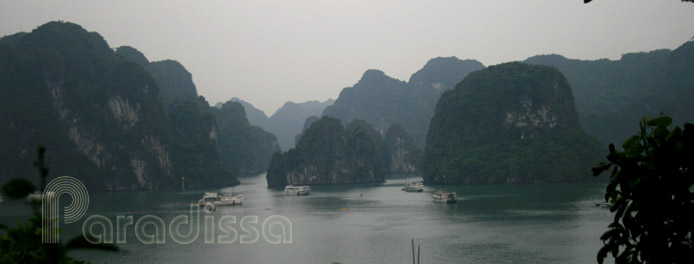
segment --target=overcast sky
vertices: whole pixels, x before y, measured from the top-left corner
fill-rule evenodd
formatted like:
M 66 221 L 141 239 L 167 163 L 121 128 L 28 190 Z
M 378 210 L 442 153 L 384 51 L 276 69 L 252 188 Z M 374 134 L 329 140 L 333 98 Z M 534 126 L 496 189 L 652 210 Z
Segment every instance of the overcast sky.
M 405 81 L 431 58 L 441 56 L 476 59 L 488 66 L 508 61 L 521 60 L 533 55 L 555 53 L 578 59 L 618 58 L 624 53 L 677 47 L 694 36 L 694 4 L 671 0 L 596 0 L 585 6 L 582 0 L 435 0 L 419 1 L 397 0 L 190 0 L 184 1 L 162 0 L 50 0 L 0 0 L 0 36 L 30 30 L 51 20 L 64 20 L 82 25 L 86 30 L 99 32 L 112 47 L 130 45 L 140 50 L 152 61 L 171 59 L 180 61 L 192 74 L 198 90 L 211 104 L 237 97 L 250 102 L 270 115 L 287 100 L 298 102 L 336 98 L 341 90 L 356 83 L 366 69 L 382 69 L 388 75 Z

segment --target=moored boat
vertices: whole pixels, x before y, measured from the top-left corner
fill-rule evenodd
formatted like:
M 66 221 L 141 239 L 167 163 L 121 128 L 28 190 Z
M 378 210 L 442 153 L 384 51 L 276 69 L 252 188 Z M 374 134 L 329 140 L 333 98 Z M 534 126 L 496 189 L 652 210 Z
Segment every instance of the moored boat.
M 27 201 L 30 202 L 35 202 L 39 203 L 43 201 L 44 195 L 41 191 L 36 191 L 36 192 L 29 194 L 26 198 Z M 55 193 L 51 191 L 50 191 L 46 193 L 46 195 L 49 199 L 53 199 L 55 195 Z
M 211 204 L 215 206 L 227 206 L 242 205 L 245 199 L 242 195 L 236 194 L 229 194 L 219 193 L 207 192 L 198 202 L 199 205 L 203 205 Z
M 303 195 L 308 195 L 310 192 L 310 186 L 300 186 L 288 185 L 285 187 L 284 194 Z
M 407 182 L 405 186 L 401 189 L 404 191 L 407 192 L 422 192 L 424 188 L 424 186 L 422 182 Z
M 455 192 L 449 192 L 441 190 L 440 190 L 435 193 L 434 192 L 433 198 L 435 202 L 440 202 L 453 203 L 457 202 L 457 196 Z

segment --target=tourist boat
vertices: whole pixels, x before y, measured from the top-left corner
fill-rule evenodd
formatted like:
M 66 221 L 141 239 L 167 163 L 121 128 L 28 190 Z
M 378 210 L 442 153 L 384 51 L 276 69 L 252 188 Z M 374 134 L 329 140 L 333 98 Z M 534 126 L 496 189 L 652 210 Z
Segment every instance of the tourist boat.
M 35 202 L 39 203 L 43 201 L 43 193 L 40 191 L 36 191 L 36 192 L 29 194 L 26 198 L 27 201 L 31 203 L 31 202 Z M 54 192 L 50 191 L 47 194 L 47 196 L 51 199 L 53 199 L 55 194 Z
M 310 192 L 310 186 L 301 186 L 287 185 L 284 190 L 284 194 L 303 195 L 308 195 Z
M 407 182 L 405 186 L 401 189 L 404 191 L 407 192 L 422 192 L 424 188 L 424 186 L 422 182 Z
M 204 205 L 211 204 L 215 206 L 227 206 L 242 205 L 245 199 L 242 195 L 236 194 L 226 194 L 220 193 L 206 192 L 202 198 L 198 202 L 199 205 Z
M 439 202 L 454 203 L 457 201 L 457 196 L 455 192 L 449 192 L 441 190 L 440 190 L 435 193 L 434 192 L 433 198 L 435 202 Z

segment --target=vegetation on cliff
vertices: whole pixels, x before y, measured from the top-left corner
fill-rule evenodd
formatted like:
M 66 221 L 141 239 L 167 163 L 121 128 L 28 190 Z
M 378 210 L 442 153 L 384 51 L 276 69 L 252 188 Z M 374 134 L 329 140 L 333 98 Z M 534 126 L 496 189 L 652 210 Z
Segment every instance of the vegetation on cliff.
M 312 124 L 304 133 L 296 147 L 285 153 L 278 152 L 273 155 L 267 174 L 268 185 L 307 184 L 338 184 L 372 182 L 379 182 L 384 180 L 384 175 L 379 148 L 376 142 L 366 133 L 360 130 L 346 130 L 338 119 L 324 117 Z
M 228 169 L 244 174 L 260 173 L 266 170 L 273 153 L 280 151 L 279 145 L 275 136 L 259 127 L 250 125 L 245 113 L 244 108 L 240 103 L 236 102 L 228 101 L 219 108 L 214 110 L 217 119 L 218 135 L 218 141 L 222 164 Z
M 671 116 L 681 124 L 687 122 L 694 122 L 694 87 L 694 68 L 690 65 L 694 58 L 694 42 L 687 42 L 674 50 L 658 50 L 649 52 L 624 54 L 620 60 L 613 61 L 605 59 L 590 61 L 568 59 L 559 55 L 545 55 L 528 58 L 527 63 L 553 66 L 559 69 L 566 77 L 574 92 L 577 111 L 584 130 L 606 144 L 619 142 L 634 133 L 633 124 L 638 123 L 642 116 L 656 116 L 664 113 Z
M 470 74 L 453 90 L 447 91 L 441 96 L 431 122 L 422 167 L 425 182 L 458 184 L 471 183 L 537 182 L 574 181 L 588 179 L 590 175 L 587 168 L 599 158 L 600 148 L 599 142 L 581 130 L 575 109 L 571 89 L 562 74 L 557 69 L 546 66 L 532 66 L 520 63 L 506 63 Z
M 92 187 L 108 189 L 155 188 L 168 185 L 173 177 L 166 117 L 158 98 L 159 88 L 151 76 L 136 64 L 117 56 L 100 35 L 88 32 L 75 23 L 51 22 L 37 28 L 30 33 L 23 33 L 4 38 L 0 42 L 0 122 L 3 128 L 0 132 L 0 156 L 1 182 L 11 175 L 29 178 L 27 174 L 36 144 L 44 144 L 53 151 L 45 158 L 50 161 L 55 175 L 71 175 Z
M 20 33 L 0 38 L 0 124 L 4 127 L 0 131 L 0 168 L 4 173 L 0 175 L 0 184 L 13 176 L 28 178 L 34 146 L 42 144 L 53 150 L 47 157 L 56 175 L 68 175 L 78 178 L 91 188 L 107 190 L 173 188 L 181 185 L 181 177 L 185 177 L 187 186 L 217 186 L 237 183 L 234 173 L 263 171 L 276 144 L 273 136 L 257 128 L 249 126 L 245 118 L 224 118 L 225 114 L 244 115 L 243 110 L 215 112 L 203 97 L 198 96 L 191 74 L 179 63 L 171 60 L 150 63 L 142 53 L 131 47 L 120 47 L 114 52 L 99 34 L 87 31 L 78 25 L 64 22 L 50 22 L 28 33 Z M 250 136 L 257 138 L 257 144 L 242 144 L 236 136 Z M 225 155 L 246 158 L 224 165 Z M 223 156 L 219 149 L 226 149 Z M 231 142 L 219 142 L 220 138 Z
M 348 122 L 361 118 L 383 134 L 390 125 L 397 124 L 407 130 L 419 148 L 423 148 L 430 119 L 433 115 L 437 100 L 443 92 L 453 87 L 471 72 L 485 68 L 482 64 L 473 60 L 460 60 L 454 57 L 448 58 L 435 58 L 428 61 L 424 67 L 412 75 L 408 83 L 388 76 L 380 70 L 367 70 L 362 77 L 354 86 L 343 89 L 335 103 L 324 110 L 323 115 L 330 116 Z
M 300 134 L 303 130 L 302 125 L 305 119 L 311 116 L 319 116 L 327 106 L 333 104 L 334 100 L 331 99 L 321 102 L 315 100 L 301 103 L 296 103 L 288 101 L 273 114 L 269 117 L 262 111 L 256 108 L 251 104 L 235 97 L 230 100 L 240 102 L 244 107 L 250 124 L 256 126 L 260 127 L 276 135 L 281 149 L 285 151 L 291 148 L 295 147 L 296 139 L 296 135 Z

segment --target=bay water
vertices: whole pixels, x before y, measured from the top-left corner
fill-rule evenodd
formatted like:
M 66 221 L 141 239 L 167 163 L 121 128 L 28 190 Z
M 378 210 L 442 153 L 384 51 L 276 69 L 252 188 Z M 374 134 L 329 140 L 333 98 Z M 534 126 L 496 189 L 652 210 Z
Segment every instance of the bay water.
M 96 263 L 412 263 L 412 239 L 420 251 L 421 263 L 596 263 L 596 255 L 601 245 L 600 237 L 613 217 L 608 209 L 594 206 L 602 201 L 605 182 L 515 185 L 474 185 L 452 186 L 426 185 L 423 192 L 405 192 L 401 190 L 406 182 L 421 181 L 421 177 L 409 175 L 390 175 L 384 183 L 320 186 L 313 186 L 309 196 L 283 195 L 283 188 L 267 187 L 265 174 L 240 177 L 241 184 L 235 187 L 173 191 L 105 192 L 90 192 L 90 205 L 84 219 L 91 215 L 102 215 L 112 221 L 115 229 L 117 216 L 133 216 L 135 223 L 144 215 L 154 215 L 164 220 L 167 229 L 172 219 L 179 215 L 189 215 L 191 204 L 195 204 L 205 192 L 234 192 L 242 194 L 246 200 L 242 206 L 219 207 L 211 214 L 200 209 L 200 232 L 198 238 L 190 244 L 180 244 L 172 240 L 167 230 L 165 243 L 144 244 L 136 237 L 133 225 L 126 226 L 126 242 L 118 245 L 122 251 L 116 253 L 84 250 L 71 252 L 71 257 Z M 232 226 L 241 235 L 247 234 L 240 225 L 241 218 L 257 216 L 258 222 L 249 224 L 260 231 L 264 220 L 273 215 L 285 216 L 291 223 L 292 243 L 272 244 L 261 236 L 257 242 L 242 244 L 238 239 L 232 244 L 204 243 L 204 216 L 214 216 L 216 226 L 220 218 L 227 215 L 235 216 L 237 220 Z M 1 221 L 11 226 L 30 215 L 30 209 L 22 202 L 7 202 L 0 206 Z M 433 203 L 432 194 L 438 189 L 458 192 L 458 204 Z M 82 234 L 82 221 L 71 224 L 61 223 L 62 241 Z M 273 233 L 281 234 L 281 227 L 272 226 Z M 183 225 L 180 233 L 187 233 L 188 225 Z M 98 234 L 102 230 L 96 226 L 93 231 Z M 215 227 L 217 236 L 221 235 L 219 228 Z

